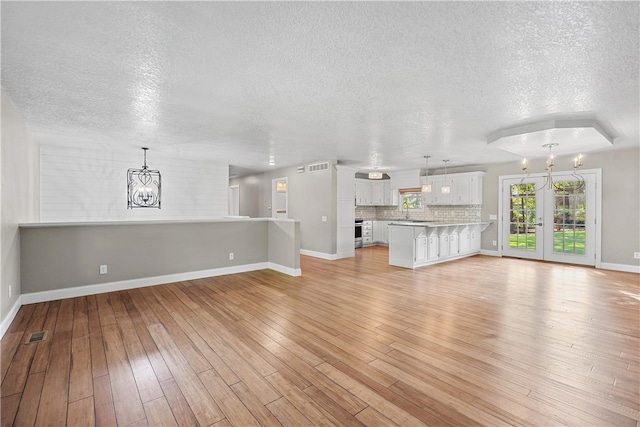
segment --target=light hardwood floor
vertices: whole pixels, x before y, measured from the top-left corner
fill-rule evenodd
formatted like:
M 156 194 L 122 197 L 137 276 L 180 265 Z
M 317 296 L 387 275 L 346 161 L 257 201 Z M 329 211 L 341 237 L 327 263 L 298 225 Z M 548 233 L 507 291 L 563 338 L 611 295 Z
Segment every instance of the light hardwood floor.
M 411 271 L 387 266 L 387 248 L 359 248 L 356 258 L 331 262 L 302 256 L 302 277 L 294 278 L 267 270 L 23 306 L 2 341 L 1 426 L 22 425 L 163 425 L 239 426 L 262 425 L 453 425 L 573 425 L 640 426 L 640 295 L 639 275 L 523 260 L 479 256 Z M 46 342 L 25 345 L 26 334 L 45 329 L 49 334 Z

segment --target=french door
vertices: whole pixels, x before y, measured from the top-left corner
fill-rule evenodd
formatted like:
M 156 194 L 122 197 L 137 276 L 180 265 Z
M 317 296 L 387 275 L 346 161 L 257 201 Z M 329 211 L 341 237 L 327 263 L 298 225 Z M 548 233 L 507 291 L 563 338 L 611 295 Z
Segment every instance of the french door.
M 507 256 L 588 265 L 596 265 L 599 242 L 599 225 L 595 222 L 599 209 L 600 197 L 597 193 L 599 176 L 599 171 L 582 172 L 579 177 L 569 172 L 554 174 L 553 181 L 550 186 L 545 176 L 500 177 L 502 195 L 501 236 L 501 254 Z

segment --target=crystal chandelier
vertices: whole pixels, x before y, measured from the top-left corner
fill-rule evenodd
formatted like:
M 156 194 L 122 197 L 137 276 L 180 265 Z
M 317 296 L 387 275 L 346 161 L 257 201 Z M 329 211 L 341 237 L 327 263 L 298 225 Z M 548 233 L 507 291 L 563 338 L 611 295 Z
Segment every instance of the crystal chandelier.
M 143 147 L 144 157 L 144 164 L 142 169 L 129 168 L 127 172 L 127 196 L 128 194 L 127 205 L 127 209 L 140 208 L 161 208 L 161 176 L 159 170 L 152 170 L 148 168 L 146 158 L 148 148 Z

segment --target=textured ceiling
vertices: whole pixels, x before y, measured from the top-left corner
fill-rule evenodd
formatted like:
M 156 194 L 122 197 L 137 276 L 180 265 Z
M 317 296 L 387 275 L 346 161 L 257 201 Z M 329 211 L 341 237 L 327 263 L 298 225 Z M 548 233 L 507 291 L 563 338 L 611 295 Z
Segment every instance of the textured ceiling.
M 39 143 L 131 150 L 144 146 L 181 156 L 207 157 L 231 164 L 238 170 L 260 171 L 333 158 L 356 167 L 390 170 L 424 166 L 424 154 L 431 154 L 434 167 L 443 159 L 451 159 L 450 166 L 516 160 L 518 156 L 487 145 L 487 136 L 502 129 L 551 118 L 596 118 L 615 140 L 612 149 L 639 144 L 639 2 L 626 2 L 224 2 L 1 2 L 1 84 L 25 119 Z

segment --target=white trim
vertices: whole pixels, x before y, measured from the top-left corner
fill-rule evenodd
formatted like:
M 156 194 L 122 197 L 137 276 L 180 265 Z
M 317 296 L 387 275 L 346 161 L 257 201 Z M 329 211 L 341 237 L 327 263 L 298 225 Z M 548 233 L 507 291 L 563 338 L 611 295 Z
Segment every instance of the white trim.
M 270 262 L 259 263 L 205 270 L 151 277 L 114 282 L 89 285 L 38 292 L 22 294 L 22 304 L 28 304 L 103 293 L 176 282 L 199 279 L 209 277 L 246 272 L 270 268 Z
M 501 257 L 499 251 L 495 250 L 488 250 L 482 249 L 480 252 L 481 256 L 482 255 L 497 257 Z
M 303 255 L 319 258 L 327 260 L 336 260 L 341 258 L 345 258 L 344 256 L 340 256 L 340 254 L 330 254 L 302 249 L 300 249 L 300 254 Z
M 625 272 L 636 273 L 640 273 L 640 266 L 623 264 L 609 263 L 602 262 L 598 268 L 602 269 L 620 271 Z
M 4 337 L 4 335 L 9 328 L 12 322 L 15 318 L 19 310 L 22 305 L 22 295 L 19 295 L 16 301 L 7 315 L 0 325 L 0 338 Z
M 268 268 L 281 273 L 289 275 L 289 276 L 298 277 L 302 275 L 301 270 L 300 268 L 295 269 L 278 264 L 270 262 L 268 264 Z

